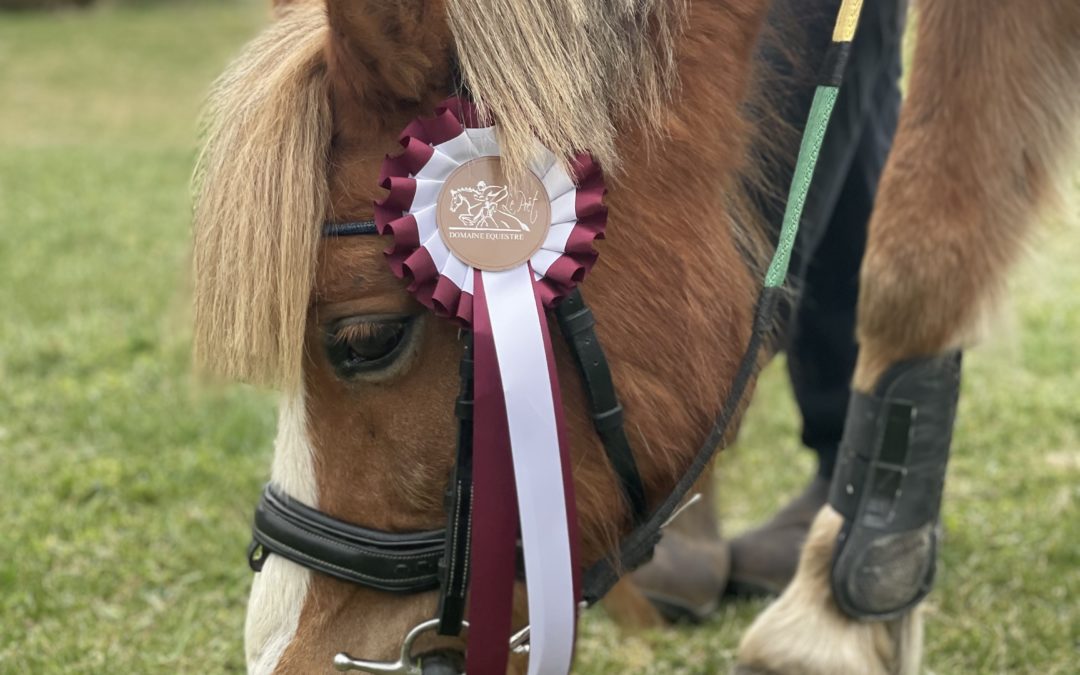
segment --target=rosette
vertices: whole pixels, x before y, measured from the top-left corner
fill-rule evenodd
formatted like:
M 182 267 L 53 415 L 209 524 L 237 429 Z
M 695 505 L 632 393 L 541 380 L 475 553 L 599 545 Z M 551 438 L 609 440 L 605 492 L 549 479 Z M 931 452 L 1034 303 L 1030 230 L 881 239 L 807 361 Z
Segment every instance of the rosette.
M 481 120 L 473 103 L 454 97 L 438 106 L 435 117 L 416 120 L 403 131 L 399 139 L 404 151 L 386 159 L 379 179 L 390 195 L 375 204 L 375 219 L 380 232 L 394 238 L 386 254 L 393 272 L 409 282 L 409 289 L 419 301 L 440 316 L 453 318 L 465 325 L 471 325 L 476 261 L 465 260 L 448 246 L 439 225 L 439 199 L 453 200 L 450 190 L 460 190 L 458 208 L 450 217 L 470 216 L 467 209 L 490 204 L 490 200 L 476 204 L 488 195 L 470 193 L 481 180 L 490 188 L 490 182 L 478 177 L 471 184 L 447 186 L 451 176 L 467 181 L 467 175 L 482 176 L 481 166 L 470 175 L 468 165 L 483 158 L 498 158 L 500 153 L 494 126 Z M 538 219 L 547 214 L 547 221 L 539 224 L 542 231 L 527 237 L 533 249 L 526 259 L 534 274 L 544 307 L 550 307 L 574 288 L 594 265 L 597 255 L 592 242 L 603 237 L 607 213 L 602 201 L 605 187 L 601 169 L 587 153 L 577 156 L 571 163 L 572 177 L 549 151 L 541 150 L 541 158 L 533 162 L 523 188 L 542 186 L 532 210 Z M 456 231 L 447 223 L 446 232 L 468 232 L 462 224 Z M 506 268 L 513 265 L 497 266 L 482 269 Z M 477 232 L 490 222 L 478 224 Z M 519 197 L 527 201 L 532 194 Z
M 390 193 L 374 207 L 379 232 L 393 237 L 386 254 L 393 272 L 406 281 L 411 294 L 437 314 L 472 328 L 474 339 L 473 475 L 473 524 L 470 548 L 471 582 L 469 592 L 470 636 L 466 668 L 470 674 L 504 673 L 508 654 L 517 538 L 520 531 L 526 570 L 530 627 L 529 673 L 560 675 L 569 671 L 573 653 L 579 585 L 576 559 L 577 523 L 562 406 L 544 307 L 550 307 L 582 280 L 597 259 L 593 241 L 603 237 L 606 220 L 603 175 L 589 155 L 575 157 L 567 171 L 550 152 L 542 149 L 525 174 L 510 180 L 503 174 L 495 124 L 482 118 L 471 102 L 452 97 L 439 106 L 434 117 L 415 120 L 399 136 L 403 152 L 385 160 L 379 181 Z

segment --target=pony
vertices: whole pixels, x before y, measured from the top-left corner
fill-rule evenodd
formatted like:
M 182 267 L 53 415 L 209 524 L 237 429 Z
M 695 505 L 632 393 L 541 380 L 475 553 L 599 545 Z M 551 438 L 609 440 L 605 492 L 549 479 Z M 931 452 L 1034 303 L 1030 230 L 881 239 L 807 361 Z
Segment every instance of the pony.
M 587 148 L 609 173 L 609 234 L 586 288 L 623 402 L 649 504 L 663 500 L 684 472 L 732 386 L 746 344 L 771 242 L 750 190 L 762 150 L 776 132 L 756 113 L 763 83 L 753 63 L 769 0 L 551 0 L 537 4 L 503 0 L 300 0 L 277 3 L 275 21 L 251 42 L 212 89 L 194 182 L 194 352 L 199 367 L 222 376 L 278 388 L 282 393 L 270 480 L 281 493 L 341 520 L 392 533 L 434 529 L 445 520 L 442 496 L 453 465 L 455 399 L 462 344 L 452 323 L 430 317 L 388 270 L 378 237 L 321 238 L 323 223 L 370 218 L 383 156 L 396 151 L 398 132 L 453 92 L 457 66 L 479 108 L 496 114 L 506 166 L 523 170 L 537 139 L 561 159 Z M 860 337 L 865 344 L 854 386 L 867 387 L 890 361 L 915 353 L 937 353 L 958 344 L 988 298 L 1046 190 L 1075 99 L 1078 9 L 1064 0 L 1049 0 L 1035 9 L 1013 0 L 984 7 L 973 0 L 925 0 L 909 105 L 872 228 L 860 308 Z M 392 661 L 409 629 L 434 615 L 435 594 L 393 595 L 345 583 L 271 555 L 253 582 L 245 630 L 246 660 L 251 673 L 306 673 L 326 670 L 339 650 Z M 837 611 L 822 571 L 839 527 L 827 507 L 815 524 L 794 583 L 750 628 L 738 655 L 744 673 L 911 672 L 917 665 L 921 637 L 917 610 L 889 622 L 858 622 Z M 571 446 L 583 565 L 611 555 L 632 517 L 588 416 L 585 395 L 564 344 L 554 346 Z M 421 649 L 465 650 L 464 638 L 423 637 Z M 1003 33 L 1023 26 L 1016 49 L 1000 49 Z M 722 556 L 723 542 L 706 540 L 702 555 Z M 522 593 L 517 593 L 515 626 L 526 619 Z M 943 262 L 963 283 L 942 283 Z M 991 161 L 1008 150 L 1008 166 Z

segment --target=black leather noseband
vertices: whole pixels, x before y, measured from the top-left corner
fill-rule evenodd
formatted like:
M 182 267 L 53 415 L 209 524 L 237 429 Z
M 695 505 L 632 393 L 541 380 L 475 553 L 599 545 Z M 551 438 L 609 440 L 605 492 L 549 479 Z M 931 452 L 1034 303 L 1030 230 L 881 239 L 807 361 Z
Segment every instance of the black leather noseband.
M 304 566 L 343 580 L 385 591 L 407 593 L 428 591 L 438 587 L 438 566 L 444 552 L 444 530 L 403 533 L 391 533 L 367 529 L 336 519 L 309 507 L 268 485 L 265 489 L 255 512 L 253 542 L 248 559 L 253 569 L 260 571 L 266 558 L 265 551 L 271 551 Z

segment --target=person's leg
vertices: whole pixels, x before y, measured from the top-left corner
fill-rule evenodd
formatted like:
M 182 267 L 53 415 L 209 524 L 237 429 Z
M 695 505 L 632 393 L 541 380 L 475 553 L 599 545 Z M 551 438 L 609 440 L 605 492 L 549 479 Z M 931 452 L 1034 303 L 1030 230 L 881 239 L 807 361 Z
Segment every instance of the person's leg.
M 891 1 L 873 3 L 864 10 L 849 66 L 821 156 L 803 219 L 806 228 L 801 234 L 793 273 L 798 299 L 790 323 L 786 348 L 790 378 L 803 420 L 802 442 L 818 454 L 818 471 L 807 488 L 764 525 L 733 540 L 729 591 L 739 594 L 778 593 L 791 578 L 797 565 L 799 550 L 814 515 L 825 502 L 846 414 L 850 382 L 857 354 L 854 332 L 859 269 L 878 180 L 890 147 L 899 108 L 900 47 L 904 2 Z
M 846 178 L 834 200 L 824 199 L 822 207 L 831 207 L 831 217 L 823 238 L 811 255 L 803 276 L 803 289 L 791 330 L 787 351 L 789 373 L 803 420 L 802 442 L 819 455 L 818 475 L 828 480 L 832 475 L 849 397 L 849 385 L 857 354 L 854 332 L 859 270 L 866 241 L 866 228 L 873 206 L 877 185 L 895 133 L 900 103 L 899 81 L 900 73 L 899 43 L 895 42 L 875 83 L 859 137 L 846 172 Z M 821 169 L 830 170 L 826 163 Z

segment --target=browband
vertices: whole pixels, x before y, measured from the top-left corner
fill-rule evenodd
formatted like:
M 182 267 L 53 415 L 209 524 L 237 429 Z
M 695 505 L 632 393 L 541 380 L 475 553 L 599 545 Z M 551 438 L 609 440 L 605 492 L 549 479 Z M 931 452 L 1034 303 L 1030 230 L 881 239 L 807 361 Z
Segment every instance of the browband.
M 328 223 L 324 225 L 323 232 L 323 237 L 334 237 L 378 234 L 377 226 L 374 220 L 363 220 L 343 223 Z

